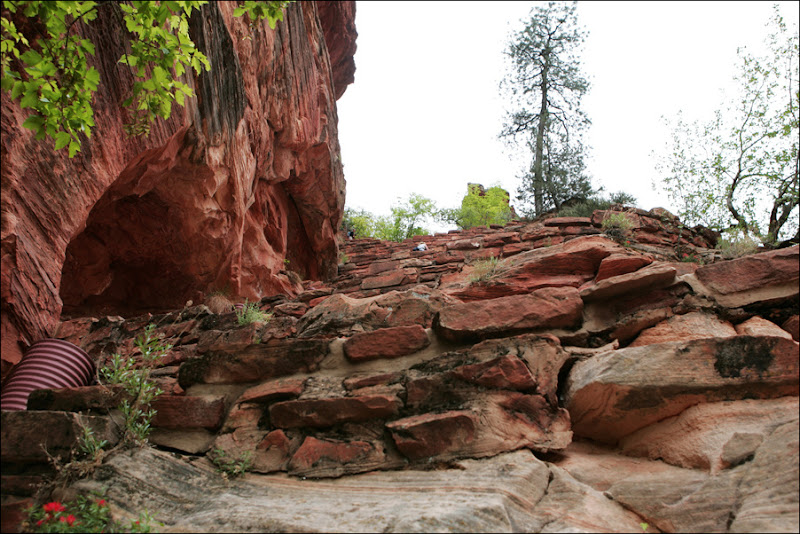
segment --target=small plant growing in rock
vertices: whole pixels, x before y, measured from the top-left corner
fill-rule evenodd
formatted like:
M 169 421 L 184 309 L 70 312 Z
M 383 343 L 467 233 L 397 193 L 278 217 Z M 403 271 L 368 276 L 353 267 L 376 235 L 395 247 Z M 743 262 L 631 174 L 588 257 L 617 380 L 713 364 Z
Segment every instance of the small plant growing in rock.
M 122 358 L 118 353 L 113 356 L 110 365 L 100 370 L 101 377 L 107 384 L 121 384 L 131 399 L 125 399 L 119 407 L 124 419 L 124 429 L 123 442 L 145 444 L 151 430 L 150 423 L 156 412 L 150 406 L 151 402 L 163 392 L 150 377 L 151 370 L 157 361 L 173 347 L 169 344 L 164 344 L 161 339 L 153 334 L 155 324 L 150 324 L 145 329 L 144 333 L 135 340 L 135 344 L 142 354 L 142 368 L 135 368 L 135 362 L 133 358 Z
M 470 283 L 476 283 L 485 282 L 491 279 L 496 273 L 497 267 L 500 259 L 492 256 L 491 257 L 475 262 L 473 271 L 470 275 L 469 280 Z
M 606 234 L 607 235 L 614 240 L 620 243 L 624 241 L 627 245 L 626 235 L 633 227 L 633 223 L 622 213 L 615 212 L 611 213 L 607 213 L 602 221 L 601 226 Z
M 95 436 L 94 431 L 88 426 L 81 422 L 82 435 L 78 438 L 78 452 L 91 460 L 98 460 L 102 455 L 102 451 L 108 444 L 108 440 L 99 439 Z
M 73 502 L 62 503 L 57 501 L 50 502 L 40 506 L 32 506 L 27 509 L 27 517 L 22 526 L 24 532 L 73 532 L 77 533 L 100 532 L 156 532 L 153 528 L 154 519 L 147 511 L 140 513 L 138 520 L 132 520 L 126 525 L 119 521 L 112 519 L 109 507 L 102 495 L 96 495 L 90 498 L 81 495 Z M 155 524 L 163 526 L 160 522 Z
M 716 248 L 722 252 L 722 257 L 726 259 L 733 259 L 756 253 L 760 245 L 759 241 L 749 236 L 740 236 L 742 235 L 729 238 L 723 238 L 719 240 Z
M 349 257 L 346 253 L 342 252 L 340 255 L 339 259 L 339 263 L 341 264 L 345 264 L 349 262 Z
M 246 451 L 235 459 L 228 456 L 227 452 L 219 448 L 213 448 L 213 455 L 211 459 L 215 466 L 227 477 L 236 477 L 245 473 L 252 465 L 252 451 Z
M 237 321 L 240 326 L 248 325 L 254 322 L 269 322 L 272 316 L 272 313 L 266 313 L 261 311 L 256 303 L 250 303 L 246 301 L 241 309 L 237 309 L 236 313 L 237 317 Z
M 704 262 L 700 256 L 693 253 L 685 253 L 685 252 L 681 255 L 680 260 L 681 262 L 692 263 L 698 263 L 703 264 Z

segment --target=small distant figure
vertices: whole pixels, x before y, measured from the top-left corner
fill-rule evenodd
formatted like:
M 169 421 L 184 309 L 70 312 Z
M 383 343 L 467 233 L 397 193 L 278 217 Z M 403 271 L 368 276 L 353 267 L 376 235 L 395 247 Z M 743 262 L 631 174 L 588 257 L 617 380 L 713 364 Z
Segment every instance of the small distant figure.
M 354 230 L 350 229 L 348 232 L 348 238 L 349 240 L 353 240 L 354 238 Z
M 412 249 L 412 251 L 424 251 L 428 250 L 428 249 L 427 245 L 423 242 L 420 242 L 419 244 Z

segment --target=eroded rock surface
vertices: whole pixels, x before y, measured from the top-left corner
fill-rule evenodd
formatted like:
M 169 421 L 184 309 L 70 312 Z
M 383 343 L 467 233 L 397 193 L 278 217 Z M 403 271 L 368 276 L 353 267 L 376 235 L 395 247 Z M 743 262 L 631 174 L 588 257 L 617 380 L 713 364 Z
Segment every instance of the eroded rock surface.
M 98 50 L 88 61 L 100 72 L 101 82 L 94 101 L 96 127 L 75 158 L 69 159 L 64 151 L 54 152 L 51 140 L 36 141 L 31 130 L 21 127 L 28 114 L 4 91 L 2 97 L 2 249 L 1 282 L 4 374 L 22 356 L 16 340 L 26 344 L 51 335 L 61 312 L 131 314 L 178 308 L 190 299 L 199 304 L 210 291 L 227 288 L 234 294 L 251 300 L 278 293 L 295 294 L 301 289 L 296 275 L 319 279 L 335 277 L 338 254 L 336 235 L 344 204 L 344 182 L 337 131 L 336 100 L 353 79 L 355 43 L 355 2 L 301 2 L 288 5 L 284 21 L 271 30 L 265 20 L 251 28 L 243 18 L 232 16 L 236 4 L 211 2 L 190 18 L 190 35 L 212 64 L 212 71 L 184 79 L 198 95 L 183 107 L 175 106 L 169 119 L 156 121 L 147 137 L 129 138 L 122 129 L 128 113 L 119 107 L 132 83 L 130 71 L 116 61 L 125 53 L 129 38 L 116 3 L 99 4 L 97 21 L 75 29 Z

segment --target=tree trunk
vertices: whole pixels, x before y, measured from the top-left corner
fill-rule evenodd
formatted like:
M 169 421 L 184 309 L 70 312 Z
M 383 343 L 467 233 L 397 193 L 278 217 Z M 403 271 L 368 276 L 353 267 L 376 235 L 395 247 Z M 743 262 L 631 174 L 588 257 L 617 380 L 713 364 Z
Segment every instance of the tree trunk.
M 547 119 L 547 96 L 548 84 L 549 56 L 550 50 L 546 47 L 542 54 L 544 61 L 540 88 L 542 95 L 535 149 L 534 170 L 533 184 L 535 211 L 537 217 L 543 214 L 543 194 L 544 190 L 543 171 L 543 150 L 545 130 Z

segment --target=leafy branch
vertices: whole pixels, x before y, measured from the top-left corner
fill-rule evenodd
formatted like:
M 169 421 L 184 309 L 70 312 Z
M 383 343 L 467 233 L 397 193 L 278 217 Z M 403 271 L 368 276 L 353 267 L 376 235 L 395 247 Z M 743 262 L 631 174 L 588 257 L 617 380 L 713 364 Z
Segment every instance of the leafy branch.
M 113 4 L 90 1 L 52 2 L 37 0 L 4 1 L 0 27 L 0 87 L 21 104 L 21 108 L 32 110 L 22 125 L 34 131 L 38 140 L 48 137 L 54 140 L 56 150 L 66 148 L 71 159 L 80 149 L 83 135 L 90 139 L 94 121 L 92 100 L 100 82 L 100 72 L 87 64 L 87 55 L 95 55 L 95 44 L 77 35 L 77 22 L 90 23 L 97 18 L 98 9 Z M 208 1 L 133 1 L 118 4 L 123 13 L 123 22 L 131 37 L 129 51 L 118 60 L 132 69 L 135 78 L 130 96 L 122 105 L 132 110 L 132 120 L 124 126 L 127 135 L 148 135 L 151 123 L 158 117 L 169 118 L 174 102 L 183 107 L 187 98 L 195 96 L 190 86 L 179 79 L 191 68 L 197 74 L 211 69 L 208 58 L 197 49 L 189 34 L 188 20 L 194 10 L 198 9 Z M 282 0 L 265 2 L 248 1 L 234 10 L 234 17 L 248 13 L 252 25 L 265 18 L 272 29 L 283 17 L 283 11 L 289 2 Z

